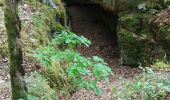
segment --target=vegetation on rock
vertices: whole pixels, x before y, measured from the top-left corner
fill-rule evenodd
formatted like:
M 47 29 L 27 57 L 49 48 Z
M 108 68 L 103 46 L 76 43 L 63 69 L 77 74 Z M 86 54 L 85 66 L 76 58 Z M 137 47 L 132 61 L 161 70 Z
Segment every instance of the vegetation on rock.
M 133 81 L 130 81 L 126 82 L 122 90 L 121 91 L 115 90 L 118 88 L 114 87 L 113 88 L 113 92 L 117 92 L 115 97 L 112 98 L 119 98 L 127 100 L 132 100 L 130 99 L 137 100 L 164 100 L 167 95 L 170 91 L 170 82 L 169 75 L 165 73 L 161 72 L 154 72 L 154 70 L 150 68 L 141 68 L 143 69 L 143 73 L 138 76 L 135 77 Z

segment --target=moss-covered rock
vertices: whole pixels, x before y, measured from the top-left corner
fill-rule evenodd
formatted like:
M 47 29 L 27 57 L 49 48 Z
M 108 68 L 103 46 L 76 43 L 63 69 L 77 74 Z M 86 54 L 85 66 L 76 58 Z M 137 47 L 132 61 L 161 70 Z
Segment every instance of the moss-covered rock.
M 168 47 L 168 45 L 170 46 L 168 39 L 167 40 L 169 32 L 165 30 L 167 29 L 161 29 L 165 31 L 164 34 L 167 33 L 166 35 L 158 35 L 157 33 L 157 36 L 162 43 L 158 44 L 155 40 L 155 36 L 156 35 L 152 34 L 151 26 L 148 24 L 150 23 L 152 18 L 156 15 L 152 14 L 160 11 L 159 10 L 160 8 L 154 10 L 152 9 L 159 5 L 161 5 L 157 1 L 153 2 L 142 2 L 144 3 L 139 2 L 135 4 L 125 11 L 119 12 L 119 22 L 117 30 L 118 34 L 119 45 L 121 52 L 122 64 L 128 65 L 132 65 L 137 66 L 140 64 L 145 65 L 143 66 L 149 65 L 153 63 L 158 59 L 164 59 L 165 55 L 165 51 L 162 47 L 163 44 L 165 49 L 169 48 Z M 154 29 L 160 29 L 155 27 L 154 27 Z M 159 30 L 156 30 L 156 34 L 158 31 Z M 162 6 L 161 10 L 163 8 Z M 143 0 L 138 0 L 141 1 Z M 165 26 L 168 27 L 170 26 Z M 162 0 L 158 0 L 160 1 Z
M 59 32 L 66 29 L 67 19 L 67 18 L 64 5 L 61 1 L 62 0 L 55 0 L 54 2 L 57 6 L 57 8 L 55 9 L 44 3 L 41 3 L 37 0 L 26 0 L 20 5 L 19 6 L 19 15 L 21 20 L 22 26 L 21 35 L 22 39 L 22 43 L 23 51 L 26 56 L 31 56 L 33 50 L 41 45 L 46 45 L 50 40 L 53 32 Z M 8 48 L 7 43 L 7 39 L 6 32 L 4 24 L 4 17 L 2 16 L 0 16 L 0 36 L 1 34 L 0 43 L 0 58 L 4 58 L 7 57 L 8 54 L 7 49 Z M 0 15 L 3 15 L 3 11 L 1 6 L 0 9 Z M 2 0 L 0 0 L 0 3 L 2 3 Z
M 55 0 L 54 3 L 56 4 L 57 8 L 54 8 L 49 5 L 45 3 L 42 3 L 36 0 L 27 0 L 29 1 L 24 1 L 24 6 L 23 4 L 20 8 L 20 12 L 22 21 L 22 29 L 21 34 L 23 41 L 23 50 L 27 56 L 31 56 L 32 52 L 32 50 L 42 45 L 46 45 L 56 33 L 61 32 L 61 31 L 66 29 L 67 22 L 67 18 L 64 5 L 63 4 L 61 1 L 62 0 Z M 25 8 L 27 13 L 25 15 Z

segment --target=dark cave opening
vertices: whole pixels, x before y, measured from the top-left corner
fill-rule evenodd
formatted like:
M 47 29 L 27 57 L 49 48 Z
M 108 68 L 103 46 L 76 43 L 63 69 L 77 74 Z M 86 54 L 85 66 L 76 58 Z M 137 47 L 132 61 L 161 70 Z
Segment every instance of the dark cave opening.
M 119 55 L 118 45 L 117 38 L 117 34 L 116 29 L 118 22 L 118 18 L 117 13 L 104 10 L 105 9 L 100 6 L 95 4 L 86 4 L 74 3 L 70 3 L 66 5 L 68 17 L 69 17 L 70 26 L 73 32 L 77 33 L 78 35 L 82 35 L 92 41 L 92 45 L 89 48 L 85 47 L 78 47 L 79 52 L 84 55 L 87 56 L 95 56 L 93 55 L 99 56 L 105 59 L 107 63 L 109 63 L 110 66 L 114 66 L 115 65 L 114 63 L 120 58 Z

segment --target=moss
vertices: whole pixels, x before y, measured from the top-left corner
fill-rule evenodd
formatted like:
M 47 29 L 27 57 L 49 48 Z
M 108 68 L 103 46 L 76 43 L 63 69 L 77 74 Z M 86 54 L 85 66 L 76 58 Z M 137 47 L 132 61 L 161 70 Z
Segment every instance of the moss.
M 121 24 L 121 28 L 122 27 L 133 32 L 134 32 L 138 31 L 141 27 L 142 23 L 142 18 L 143 14 L 142 13 L 138 13 L 132 12 L 134 13 L 129 13 L 124 15 L 120 15 L 123 17 L 120 17 L 119 21 L 121 22 L 118 24 Z
M 39 18 L 43 18 L 41 20 L 45 22 L 46 22 L 47 26 L 52 28 L 53 30 L 53 28 L 56 29 L 55 25 L 56 26 L 58 26 L 62 25 L 64 29 L 65 26 L 66 28 L 67 22 L 67 18 L 65 8 L 62 2 L 60 1 L 62 0 L 54 0 L 54 2 L 57 6 L 57 8 L 56 9 L 49 6 L 45 4 L 41 3 L 36 0 L 28 0 L 30 1 L 25 1 L 26 3 L 31 5 L 32 7 L 40 12 L 39 16 L 42 16 Z M 58 23 L 55 22 L 58 21 Z M 61 25 L 58 25 L 59 24 Z

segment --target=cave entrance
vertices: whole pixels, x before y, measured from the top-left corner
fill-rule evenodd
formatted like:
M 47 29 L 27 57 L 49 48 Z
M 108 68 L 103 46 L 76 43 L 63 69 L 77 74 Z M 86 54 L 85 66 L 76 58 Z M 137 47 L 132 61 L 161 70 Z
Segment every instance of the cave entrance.
M 69 5 L 67 8 L 67 12 L 70 18 L 71 27 L 73 31 L 79 35 L 82 35 L 92 41 L 92 45 L 89 48 L 85 47 L 78 47 L 79 52 L 84 55 L 87 56 L 93 56 L 95 55 L 103 58 L 110 66 L 114 66 L 116 62 L 118 65 L 119 54 L 118 50 L 116 30 L 117 22 L 118 20 L 117 15 L 112 12 L 105 11 L 103 8 L 98 5 L 92 5 L 72 4 L 74 5 Z

